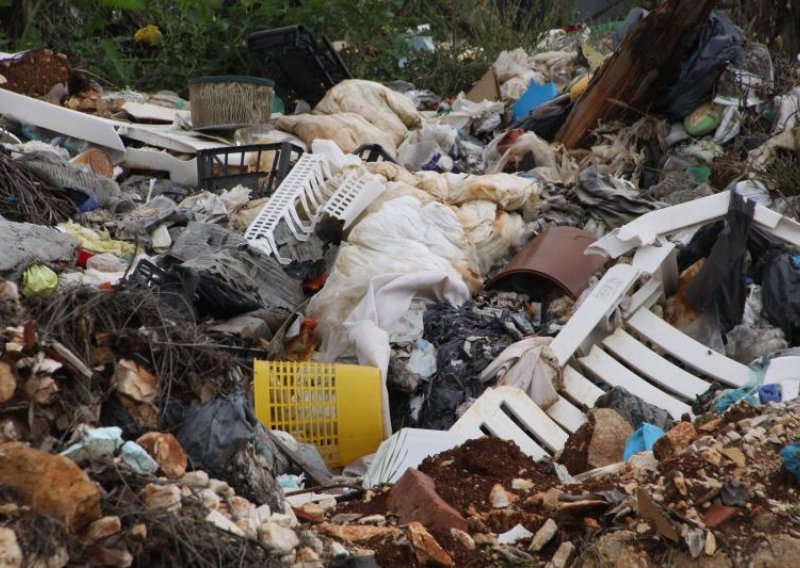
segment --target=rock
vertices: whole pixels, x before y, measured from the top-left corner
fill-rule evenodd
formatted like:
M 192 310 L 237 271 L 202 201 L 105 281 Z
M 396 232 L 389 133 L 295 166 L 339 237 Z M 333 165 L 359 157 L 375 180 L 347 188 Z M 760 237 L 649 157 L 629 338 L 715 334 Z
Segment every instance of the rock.
M 436 540 L 425 528 L 421 523 L 413 522 L 409 524 L 407 533 L 408 538 L 415 550 L 417 559 L 421 566 L 434 566 L 451 567 L 455 565 L 452 559 Z
M 738 468 L 742 468 L 746 467 L 746 458 L 744 454 L 741 449 L 734 447 L 723 448 L 721 453 L 727 458 L 734 462 Z
M 123 462 L 136 472 L 145 475 L 152 475 L 158 470 L 159 465 L 142 446 L 132 441 L 127 441 L 122 446 L 120 456 Z
M 142 541 L 147 539 L 148 532 L 145 523 L 138 523 L 132 527 L 130 532 L 131 536 Z
M 133 361 L 123 359 L 117 363 L 111 384 L 117 391 L 138 402 L 151 404 L 155 402 L 156 395 L 157 391 L 156 386 L 156 378 L 148 371 Z
M 14 531 L 8 528 L 0 527 L 0 568 L 21 568 L 23 565 L 23 556 L 22 551 L 17 541 L 16 535 Z
M 87 529 L 86 536 L 86 540 L 90 542 L 94 542 L 116 534 L 120 532 L 122 527 L 121 521 L 118 516 L 105 516 L 91 523 Z
M 67 458 L 26 447 L 18 442 L 0 444 L 0 485 L 4 485 L 16 492 L 23 503 L 29 506 L 36 513 L 52 517 L 65 523 L 71 531 L 78 530 L 101 516 L 100 503 L 100 493 L 97 487 L 73 461 Z
M 216 510 L 211 510 L 205 518 L 205 521 L 222 531 L 241 537 L 245 537 L 245 532 L 230 519 L 218 511 Z
M 412 522 L 418 522 L 432 530 L 445 531 L 455 528 L 463 531 L 467 531 L 467 521 L 450 505 L 443 500 L 435 491 L 435 482 L 427 475 L 410 467 L 390 491 L 387 497 L 387 507 L 390 512 L 398 516 L 401 524 L 408 524 Z
M 512 480 L 512 489 L 516 491 L 529 491 L 534 488 L 534 483 L 529 479 L 524 479 L 516 478 Z
M 145 508 L 150 510 L 165 509 L 172 512 L 177 511 L 181 509 L 181 496 L 180 487 L 173 485 L 162 485 L 148 484 L 143 489 L 141 495 Z
M 547 519 L 543 525 L 539 529 L 534 536 L 528 549 L 530 552 L 538 552 L 554 537 L 558 530 L 556 522 L 551 519 Z
M 453 527 L 450 531 L 451 536 L 457 540 L 461 546 L 468 550 L 475 550 L 476 544 L 472 537 L 467 533 L 461 530 L 454 528 Z
M 184 474 L 180 481 L 182 484 L 195 489 L 203 489 L 209 487 L 210 480 L 208 474 L 203 471 L 192 471 Z
M 706 531 L 706 539 L 704 549 L 704 551 L 707 556 L 712 556 L 715 554 L 717 547 L 716 543 L 716 539 L 712 531 Z
M 363 515 L 356 513 L 339 513 L 332 517 L 330 521 L 335 524 L 348 524 L 353 523 L 360 519 Z
M 213 492 L 221 497 L 233 497 L 235 494 L 234 490 L 225 482 L 220 480 L 214 479 L 210 479 L 208 487 Z
M 633 433 L 633 427 L 615 411 L 610 409 L 596 408 L 589 413 L 594 421 L 594 428 L 587 455 L 587 462 L 590 467 L 595 468 L 610 465 L 622 461 L 626 441 Z
M 386 525 L 387 521 L 386 517 L 383 515 L 376 514 L 374 515 L 367 516 L 358 520 L 358 524 L 382 526 Z
M 5 403 L 13 397 L 17 386 L 17 381 L 13 366 L 8 362 L 4 361 L 0 361 L 0 404 Z
M 500 484 L 495 484 L 492 488 L 489 498 L 492 507 L 497 508 L 503 508 L 507 507 L 512 503 L 518 500 L 517 496 L 505 490 L 505 488 Z
M 301 544 L 299 539 L 293 530 L 272 522 L 262 523 L 262 541 L 270 549 L 278 554 L 288 554 Z
M 158 463 L 161 469 L 168 478 L 173 479 L 181 478 L 185 474 L 188 461 L 187 456 L 178 441 L 172 434 L 156 432 L 149 432 L 138 438 L 137 443 L 145 449 Z
M 679 542 L 680 536 L 672 521 L 668 516 L 644 489 L 639 488 L 637 492 L 637 508 L 639 516 L 644 519 L 652 521 L 656 529 L 660 535 L 674 542 Z
M 59 389 L 54 379 L 49 376 L 35 376 L 28 379 L 24 385 L 24 389 L 29 398 L 41 405 L 47 405 L 52 403 Z
M 602 568 L 650 568 L 650 563 L 647 555 L 643 551 L 637 552 L 632 545 L 635 541 L 635 533 L 623 530 L 603 535 L 597 540 L 595 545 L 597 556 L 596 560 L 598 565 Z
M 209 489 L 203 489 L 199 491 L 198 496 L 203 506 L 211 510 L 220 508 L 221 499 L 216 493 Z
M 473 538 L 477 546 L 495 546 L 498 544 L 497 537 L 493 534 L 480 533 L 474 535 Z
M 712 556 L 703 556 L 694 560 L 688 552 L 681 550 L 673 550 L 671 558 L 671 566 L 686 568 L 733 568 L 734 565 L 729 556 L 723 552 L 719 552 Z
M 310 547 L 304 546 L 297 551 L 296 561 L 301 563 L 312 562 L 316 562 L 320 560 L 320 557 L 318 553 Z
M 568 541 L 561 544 L 547 566 L 547 568 L 565 568 L 568 564 L 569 559 L 575 549 L 575 545 Z
M 739 513 L 740 509 L 737 507 L 732 507 L 721 505 L 712 505 L 705 514 L 704 519 L 704 524 L 709 528 L 716 528 L 734 516 Z
M 325 520 L 325 510 L 317 504 L 312 502 L 308 502 L 298 507 L 294 507 L 293 510 L 295 514 L 299 519 L 315 523 L 319 523 Z
M 396 536 L 400 534 L 399 528 L 391 527 L 379 527 L 367 525 L 339 525 L 323 523 L 318 526 L 320 532 L 327 535 L 348 543 L 357 543 L 365 541 L 378 536 Z
M 654 455 L 660 462 L 680 453 L 688 447 L 698 436 L 694 426 L 689 422 L 681 422 L 656 441 L 653 447 Z
M 715 468 L 719 468 L 722 462 L 722 455 L 716 449 L 712 448 L 704 448 L 700 453 L 700 455 L 704 460 Z
M 751 564 L 752 568 L 763 568 L 780 566 L 785 567 L 793 566 L 800 556 L 800 540 L 787 535 L 777 535 L 768 538 L 768 546 L 761 549 L 753 556 Z
M 514 544 L 519 541 L 528 539 L 535 535 L 520 524 L 516 524 L 513 528 L 506 532 L 498 535 L 498 544 Z

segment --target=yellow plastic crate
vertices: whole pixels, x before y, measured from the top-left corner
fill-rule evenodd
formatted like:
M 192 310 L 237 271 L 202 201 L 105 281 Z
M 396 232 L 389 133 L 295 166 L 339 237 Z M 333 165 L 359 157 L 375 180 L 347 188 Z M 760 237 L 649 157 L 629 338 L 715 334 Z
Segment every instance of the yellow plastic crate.
M 382 421 L 380 373 L 377 368 L 354 365 L 256 360 L 254 366 L 255 411 L 259 420 L 268 428 L 288 432 L 300 441 L 315 444 L 329 467 L 341 467 L 358 458 L 376 451 L 382 440 Z

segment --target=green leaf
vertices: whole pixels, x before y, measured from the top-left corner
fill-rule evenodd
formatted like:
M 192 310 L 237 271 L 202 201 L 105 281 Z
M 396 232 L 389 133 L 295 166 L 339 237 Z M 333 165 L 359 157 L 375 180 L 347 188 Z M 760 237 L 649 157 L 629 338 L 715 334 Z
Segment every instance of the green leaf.
M 146 8 L 144 0 L 100 0 L 100 5 L 111 8 L 130 10 L 143 10 Z

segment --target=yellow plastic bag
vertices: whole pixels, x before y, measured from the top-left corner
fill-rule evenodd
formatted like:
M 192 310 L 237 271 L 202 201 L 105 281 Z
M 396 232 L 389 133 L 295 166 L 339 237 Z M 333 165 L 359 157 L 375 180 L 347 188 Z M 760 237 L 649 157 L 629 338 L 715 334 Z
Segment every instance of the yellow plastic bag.
M 52 295 L 57 290 L 58 282 L 58 275 L 48 267 L 44 265 L 33 265 L 26 270 L 23 274 L 22 285 L 22 294 L 27 297 L 39 295 Z

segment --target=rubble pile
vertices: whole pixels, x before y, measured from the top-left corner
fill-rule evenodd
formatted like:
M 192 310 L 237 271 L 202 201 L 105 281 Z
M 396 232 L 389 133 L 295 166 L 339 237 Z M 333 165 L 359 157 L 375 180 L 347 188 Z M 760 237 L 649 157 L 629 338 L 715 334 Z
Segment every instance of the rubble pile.
M 545 33 L 532 53 L 510 45 L 469 93 L 431 93 L 400 82 L 384 84 L 352 78 L 328 42 L 296 42 L 274 57 L 301 50 L 296 69 L 282 68 L 289 84 L 236 76 L 198 78 L 191 102 L 175 94 L 105 90 L 47 49 L 6 57 L 0 91 L 0 500 L 0 565 L 5 566 L 372 566 L 771 566 L 791 563 L 800 549 L 800 518 L 795 510 L 800 480 L 800 269 L 797 182 L 799 67 L 753 42 L 711 1 L 668 0 L 650 13 L 638 8 L 607 30 L 584 25 Z M 211 94 L 269 120 L 267 124 L 216 124 Z M 301 25 L 274 32 L 311 34 Z M 251 35 L 251 49 L 271 32 Z

